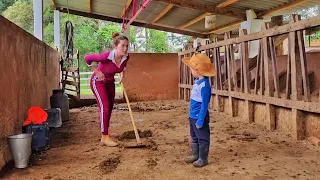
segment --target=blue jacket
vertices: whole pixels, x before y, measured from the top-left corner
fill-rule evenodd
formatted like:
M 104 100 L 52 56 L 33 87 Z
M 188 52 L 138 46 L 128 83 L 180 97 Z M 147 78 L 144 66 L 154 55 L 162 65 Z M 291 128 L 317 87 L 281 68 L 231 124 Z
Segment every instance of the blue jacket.
M 211 96 L 211 89 L 209 79 L 210 78 L 206 77 L 197 80 L 196 79 L 191 92 L 190 103 L 190 111 L 189 118 L 197 120 L 196 123 L 197 126 L 202 127 L 204 122 L 205 117 L 208 111 L 209 104 Z

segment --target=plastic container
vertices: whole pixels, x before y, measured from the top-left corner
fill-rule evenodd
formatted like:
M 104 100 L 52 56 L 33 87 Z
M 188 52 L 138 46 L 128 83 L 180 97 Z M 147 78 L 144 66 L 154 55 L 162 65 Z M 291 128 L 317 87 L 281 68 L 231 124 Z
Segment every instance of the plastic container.
M 42 124 L 36 124 L 25 126 L 23 128 L 23 133 L 32 133 L 32 143 L 31 145 L 32 151 L 38 152 L 40 151 L 44 151 L 50 148 L 50 141 L 49 126 L 47 122 L 46 122 Z
M 69 119 L 69 101 L 68 97 L 64 92 L 62 89 L 54 89 L 53 92 L 52 97 L 51 95 L 50 100 L 51 108 L 59 108 L 61 109 L 61 113 L 62 121 L 68 121 Z
M 50 128 L 52 127 L 56 128 L 61 127 L 62 123 L 61 109 L 59 108 L 50 108 L 52 109 L 48 109 L 44 110 L 48 113 L 48 117 L 47 121 Z

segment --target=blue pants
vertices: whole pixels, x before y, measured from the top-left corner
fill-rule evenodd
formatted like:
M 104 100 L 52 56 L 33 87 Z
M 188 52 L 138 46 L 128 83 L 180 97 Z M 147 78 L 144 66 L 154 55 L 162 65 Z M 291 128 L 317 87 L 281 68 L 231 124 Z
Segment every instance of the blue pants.
M 189 117 L 190 125 L 190 134 L 192 139 L 192 143 L 205 144 L 211 145 L 210 144 L 210 132 L 209 123 L 210 119 L 209 116 L 209 112 L 207 112 L 207 113 L 204 120 L 203 127 L 199 129 L 197 129 L 195 124 L 197 120 L 190 118 Z

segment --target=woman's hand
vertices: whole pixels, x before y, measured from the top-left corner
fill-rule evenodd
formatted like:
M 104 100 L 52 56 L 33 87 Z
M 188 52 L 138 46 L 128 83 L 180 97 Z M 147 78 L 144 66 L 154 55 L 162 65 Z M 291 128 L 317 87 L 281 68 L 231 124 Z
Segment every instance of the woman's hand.
M 99 78 L 97 79 L 101 81 L 105 80 L 105 76 L 100 70 L 96 70 L 96 72 L 95 72 L 97 77 Z

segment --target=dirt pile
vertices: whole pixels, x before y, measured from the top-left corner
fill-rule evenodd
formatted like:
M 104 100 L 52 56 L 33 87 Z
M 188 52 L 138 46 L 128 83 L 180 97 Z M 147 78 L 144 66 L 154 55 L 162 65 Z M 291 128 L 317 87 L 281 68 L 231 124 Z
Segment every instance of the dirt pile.
M 100 171 L 104 174 L 108 174 L 114 171 L 117 167 L 120 162 L 120 158 L 118 157 L 114 157 L 116 158 L 112 158 L 102 161 L 99 165 L 99 167 Z
M 121 136 L 120 135 L 118 139 L 122 141 L 123 140 L 130 139 L 134 139 L 136 138 L 135 135 L 134 131 L 128 131 L 124 132 Z M 152 137 L 152 133 L 153 134 L 151 130 L 148 130 L 142 131 L 138 129 L 138 133 L 141 139 L 142 138 Z

